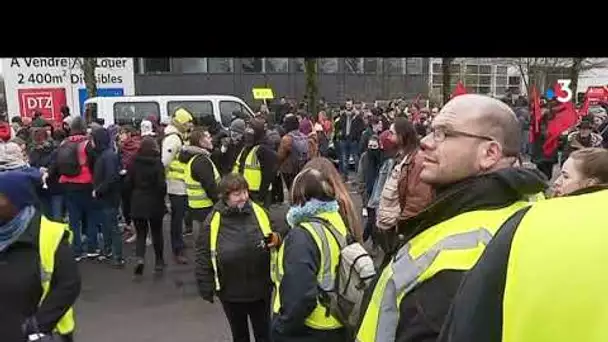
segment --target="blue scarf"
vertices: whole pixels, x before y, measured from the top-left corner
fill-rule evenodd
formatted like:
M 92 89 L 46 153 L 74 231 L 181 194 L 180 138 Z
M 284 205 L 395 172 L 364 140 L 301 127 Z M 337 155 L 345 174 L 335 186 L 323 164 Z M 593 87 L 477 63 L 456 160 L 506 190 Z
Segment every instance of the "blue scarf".
M 16 241 L 28 227 L 30 222 L 34 216 L 35 212 L 36 212 L 34 207 L 30 205 L 24 208 L 10 221 L 1 226 L 0 227 L 0 253 L 6 249 Z
M 339 205 L 337 201 L 332 201 L 326 202 L 315 199 L 311 199 L 302 206 L 293 206 L 287 211 L 286 219 L 290 227 L 295 227 L 302 222 L 306 222 L 310 218 L 318 215 L 322 213 L 333 212 L 339 212 Z

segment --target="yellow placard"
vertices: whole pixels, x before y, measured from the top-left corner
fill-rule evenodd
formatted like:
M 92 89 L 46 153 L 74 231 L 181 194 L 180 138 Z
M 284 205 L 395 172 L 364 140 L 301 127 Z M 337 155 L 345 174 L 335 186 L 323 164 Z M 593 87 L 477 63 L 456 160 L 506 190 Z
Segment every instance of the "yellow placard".
M 273 99 L 275 97 L 271 88 L 253 88 L 252 90 L 254 99 L 259 100 L 269 99 Z

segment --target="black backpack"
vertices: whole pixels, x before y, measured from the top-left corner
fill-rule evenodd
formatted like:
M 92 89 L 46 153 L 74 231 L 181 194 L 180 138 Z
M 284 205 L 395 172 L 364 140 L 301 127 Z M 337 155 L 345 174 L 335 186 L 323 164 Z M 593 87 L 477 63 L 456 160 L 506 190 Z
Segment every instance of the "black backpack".
M 58 148 L 57 153 L 57 159 L 58 171 L 60 175 L 64 175 L 70 177 L 74 177 L 78 176 L 81 172 L 81 164 L 78 157 L 78 151 L 81 144 L 86 143 L 86 141 L 69 141 L 65 140 Z
M 309 138 L 300 131 L 289 133 L 293 140 L 291 152 L 291 157 L 293 160 L 295 168 L 295 173 L 299 173 L 305 165 L 309 160 Z

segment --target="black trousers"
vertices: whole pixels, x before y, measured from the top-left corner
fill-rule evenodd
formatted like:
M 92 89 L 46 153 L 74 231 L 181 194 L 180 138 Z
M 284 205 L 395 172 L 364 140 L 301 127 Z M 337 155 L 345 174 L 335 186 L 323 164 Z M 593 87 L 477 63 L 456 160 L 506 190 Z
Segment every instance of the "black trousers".
M 234 342 L 250 342 L 250 337 L 248 322 L 248 317 L 251 322 L 253 329 L 253 334 L 255 338 L 255 342 L 270 342 L 270 298 L 260 300 L 251 302 L 232 302 L 221 300 L 222 305 L 230 326 L 233 339 Z
M 293 183 L 294 180 L 297 175 L 298 174 L 291 174 L 283 173 L 282 175 L 286 186 L 289 193 L 291 193 L 291 191 Z
M 272 203 L 278 203 L 282 204 L 284 201 L 284 196 L 283 181 L 280 174 L 277 174 L 272 184 Z
M 137 234 L 136 241 L 136 256 L 143 259 L 145 257 L 146 247 L 146 241 L 148 230 L 151 232 L 153 246 L 154 248 L 156 263 L 164 262 L 163 251 L 164 242 L 162 229 L 163 219 L 161 216 L 160 218 L 142 219 L 135 218 L 133 219 Z

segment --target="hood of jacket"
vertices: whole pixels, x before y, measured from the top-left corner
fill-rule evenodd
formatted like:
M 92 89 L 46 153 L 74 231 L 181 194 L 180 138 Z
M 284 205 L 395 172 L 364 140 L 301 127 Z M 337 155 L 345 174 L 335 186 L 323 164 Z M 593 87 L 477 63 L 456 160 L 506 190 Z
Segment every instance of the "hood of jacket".
M 110 148 L 110 135 L 108 131 L 104 128 L 100 128 L 93 130 L 91 133 L 92 138 L 95 145 L 95 150 L 99 152 L 104 151 L 109 148 Z
M 187 163 L 191 158 L 197 155 L 204 155 L 208 157 L 210 156 L 210 152 L 200 147 L 196 146 L 182 146 L 182 147 L 178 156 L 178 160 L 183 163 Z
M 436 189 L 437 195 L 434 201 L 425 209 L 416 216 L 399 222 L 399 231 L 406 236 L 406 241 L 428 228 L 463 213 L 478 210 L 503 208 L 517 201 L 524 200 L 529 196 L 545 191 L 548 186 L 546 179 L 542 173 L 536 169 L 518 168 L 507 168 L 490 173 L 468 178 L 440 189 Z

